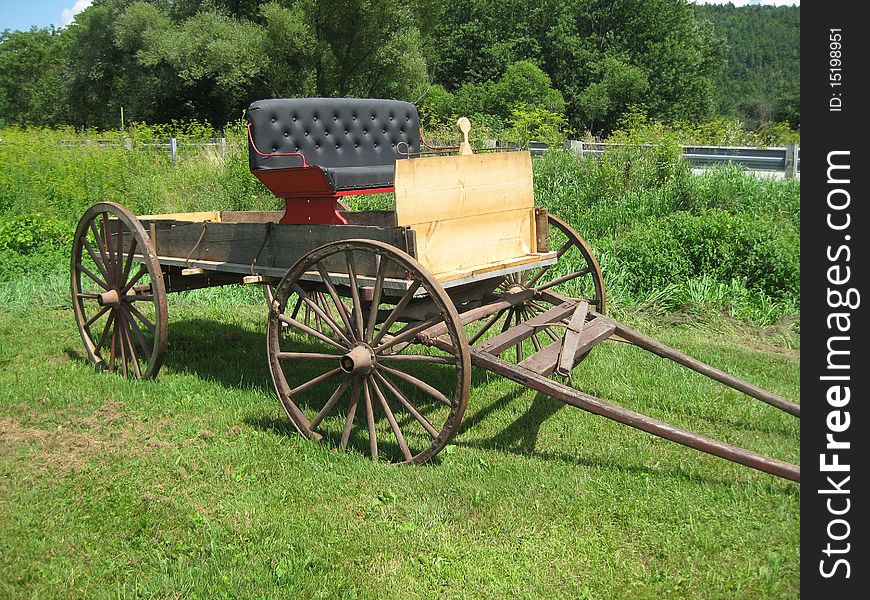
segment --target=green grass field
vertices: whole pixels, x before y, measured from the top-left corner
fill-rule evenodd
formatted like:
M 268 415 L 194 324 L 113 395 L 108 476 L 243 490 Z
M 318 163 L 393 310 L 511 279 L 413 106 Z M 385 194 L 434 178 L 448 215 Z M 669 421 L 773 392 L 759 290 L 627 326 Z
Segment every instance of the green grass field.
M 799 485 L 694 451 L 559 403 L 481 370 L 474 371 L 469 409 L 452 443 L 425 467 L 396 467 L 305 441 L 294 431 L 273 391 L 266 360 L 266 308 L 257 289 L 234 287 L 170 295 L 169 354 L 156 381 L 134 381 L 96 371 L 86 360 L 69 302 L 68 255 L 75 224 L 85 208 L 102 199 L 122 202 L 135 212 L 272 209 L 278 204 L 248 173 L 242 131 L 228 132 L 228 155 L 184 153 L 174 168 L 164 155 L 84 144 L 60 146 L 72 131 L 4 130 L 0 139 L 0 287 L 0 598 L 261 598 L 795 598 L 799 593 Z M 556 152 L 535 163 L 535 200 L 571 223 L 589 241 L 604 270 L 610 315 L 711 364 L 792 400 L 800 401 L 799 182 L 763 182 L 729 168 L 696 177 L 666 152 L 633 150 L 594 161 Z M 693 431 L 794 463 L 799 462 L 799 420 L 638 349 L 610 342 L 597 347 L 575 371 L 572 384 L 586 392 Z M 390 207 L 387 195 L 354 199 L 355 209 Z
M 0 597 L 358 597 L 362 598 L 503 597 L 640 598 L 651 597 L 795 597 L 799 584 L 799 486 L 717 459 L 566 406 L 478 370 L 461 432 L 433 463 L 423 467 L 395 467 L 307 442 L 295 433 L 273 394 L 265 360 L 265 306 L 233 297 L 223 303 L 195 296 L 172 298 L 168 360 L 156 381 L 130 381 L 94 370 L 83 358 L 71 310 L 0 311 Z M 799 420 L 624 344 L 604 344 L 577 369 L 573 383 L 584 390 L 685 427 L 790 461 L 799 461 Z M 793 334 L 781 328 L 758 332 L 719 319 L 679 326 L 635 315 L 627 320 L 670 343 L 789 398 L 798 399 L 799 359 Z

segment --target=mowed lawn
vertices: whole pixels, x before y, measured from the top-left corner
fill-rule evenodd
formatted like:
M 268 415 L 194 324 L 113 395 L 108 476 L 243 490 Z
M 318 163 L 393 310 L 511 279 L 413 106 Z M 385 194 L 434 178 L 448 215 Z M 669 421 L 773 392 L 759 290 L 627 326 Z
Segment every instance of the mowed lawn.
M 432 464 L 398 468 L 308 442 L 296 434 L 274 395 L 266 364 L 264 305 L 213 305 L 170 297 L 170 346 L 165 365 L 155 381 L 127 381 L 114 374 L 97 372 L 86 361 L 71 310 L 0 310 L 0 598 L 158 597 L 385 598 L 793 598 L 799 595 L 799 485 L 712 457 L 566 406 L 482 371 L 475 371 L 471 401 L 460 432 Z M 573 383 L 587 392 L 696 431 L 792 462 L 799 462 L 799 420 L 654 356 L 620 343 L 598 346 L 575 373 Z M 799 401 L 799 351 L 786 346 L 795 339 L 771 329 L 763 333 L 716 319 L 680 324 L 637 315 L 625 317 L 634 326 L 734 374 L 791 399 Z

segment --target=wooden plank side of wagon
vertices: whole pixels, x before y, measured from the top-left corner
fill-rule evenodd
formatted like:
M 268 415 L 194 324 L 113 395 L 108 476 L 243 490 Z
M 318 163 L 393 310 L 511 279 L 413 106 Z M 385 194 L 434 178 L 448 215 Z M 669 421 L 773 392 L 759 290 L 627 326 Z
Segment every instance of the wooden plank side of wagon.
M 157 253 L 162 263 L 236 272 L 239 268 L 231 265 L 245 265 L 248 273 L 252 271 L 270 275 L 277 270 L 283 273 L 306 253 L 327 243 L 351 239 L 377 240 L 392 245 L 412 255 L 416 253 L 414 232 L 410 229 L 395 227 L 313 225 L 281 225 L 268 222 L 253 223 L 243 222 L 175 222 L 170 225 L 155 228 Z M 375 265 L 361 261 L 358 267 L 360 275 L 375 275 Z M 387 273 L 388 277 L 403 277 L 401 273 Z M 341 272 L 344 266 L 336 263 L 335 272 Z
M 531 160 L 528 152 L 506 152 L 508 153 L 416 158 L 396 162 L 395 193 L 397 225 L 411 227 L 417 234 L 418 260 L 441 281 L 443 274 L 469 270 L 481 265 L 496 264 L 532 255 L 537 252 Z

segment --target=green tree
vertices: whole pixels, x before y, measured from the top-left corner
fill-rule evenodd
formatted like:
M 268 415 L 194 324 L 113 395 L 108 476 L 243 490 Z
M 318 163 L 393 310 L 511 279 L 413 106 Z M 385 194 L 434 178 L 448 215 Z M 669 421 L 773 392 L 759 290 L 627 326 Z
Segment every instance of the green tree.
M 24 32 L 6 30 L 0 36 L 0 124 L 41 125 L 53 123 L 61 116 L 62 105 L 57 102 L 56 91 L 59 86 L 59 70 L 64 50 L 62 38 L 55 29 L 34 29 Z

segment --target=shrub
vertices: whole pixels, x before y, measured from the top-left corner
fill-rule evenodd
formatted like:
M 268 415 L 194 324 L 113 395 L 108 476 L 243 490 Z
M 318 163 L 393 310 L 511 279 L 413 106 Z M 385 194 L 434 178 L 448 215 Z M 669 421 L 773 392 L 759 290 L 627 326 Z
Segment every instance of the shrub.
M 7 250 L 23 255 L 29 255 L 39 251 L 70 247 L 74 233 L 68 224 L 55 218 L 47 217 L 36 212 L 31 214 L 0 216 L 0 250 Z
M 724 284 L 738 279 L 744 281 L 747 289 L 761 292 L 774 299 L 797 298 L 800 285 L 799 242 L 797 230 L 789 223 L 773 218 L 762 218 L 716 210 L 709 210 L 697 215 L 680 211 L 636 225 L 612 239 L 609 248 L 613 260 L 621 264 L 627 273 L 625 283 L 633 294 L 642 295 L 665 285 L 704 275 Z

